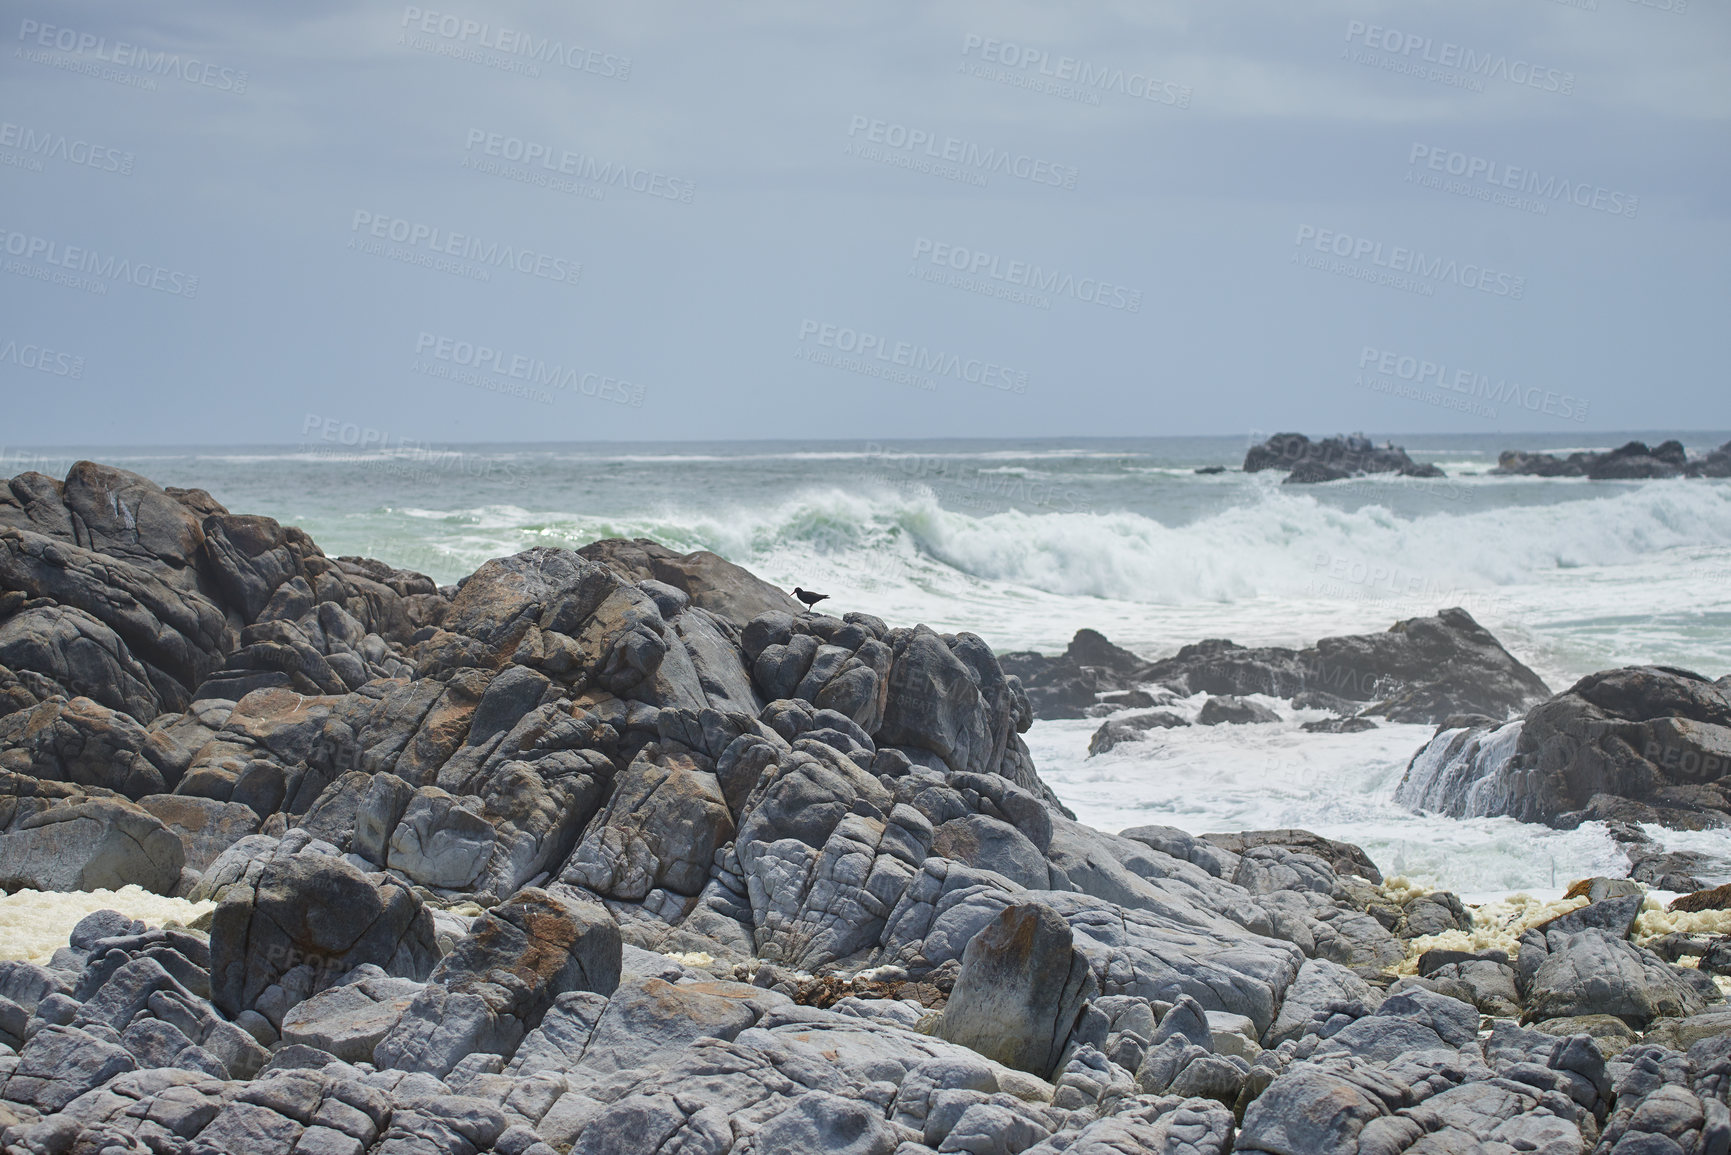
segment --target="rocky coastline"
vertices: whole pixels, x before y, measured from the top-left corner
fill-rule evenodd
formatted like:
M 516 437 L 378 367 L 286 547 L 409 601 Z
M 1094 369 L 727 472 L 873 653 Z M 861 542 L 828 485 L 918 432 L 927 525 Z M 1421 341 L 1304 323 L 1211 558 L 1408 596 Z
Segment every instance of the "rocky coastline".
M 1708 890 L 1664 910 L 1635 879 L 1583 879 L 1565 900 L 1469 910 L 1457 897 L 1386 877 L 1359 848 L 1291 830 L 1196 835 L 1154 825 L 1109 834 L 1078 824 L 1044 784 L 1022 737 L 1037 716 L 1102 716 L 1105 731 L 1188 693 L 1213 695 L 1216 724 L 1256 724 L 1256 693 L 1325 706 L 1342 724 L 1417 719 L 1440 728 L 1407 775 L 1436 800 L 1488 798 L 1544 821 L 1714 823 L 1726 800 L 1705 766 L 1731 732 L 1726 681 L 1653 668 L 1605 672 L 1557 695 L 1459 609 L 1295 651 L 1207 641 L 1149 662 L 1085 630 L 1062 657 L 994 653 L 978 636 L 813 612 L 719 556 L 618 540 L 494 559 L 452 587 L 366 558 L 329 558 L 301 531 L 111 467 L 81 461 L 61 480 L 27 472 L 0 489 L 0 881 L 11 899 L 103 890 L 122 893 L 0 966 L 0 1150 L 16 1153 L 473 1153 L 804 1152 L 1122 1155 L 1129 1152 L 1725 1151 L 1731 1144 L 1730 894 Z M 127 886 L 187 915 L 123 910 Z
M 1654 446 L 1636 440 L 1603 452 L 1577 451 L 1565 455 L 1506 449 L 1488 475 L 1605 480 L 1634 480 L 1674 478 L 1731 478 L 1731 441 L 1697 457 L 1690 457 L 1681 442 L 1671 439 Z M 1282 484 L 1313 484 L 1383 474 L 1423 478 L 1442 478 L 1447 475 L 1435 464 L 1414 462 L 1403 448 L 1388 444 L 1379 447 L 1362 435 L 1336 436 L 1314 441 L 1300 433 L 1279 433 L 1248 449 L 1241 470 L 1247 473 L 1275 470 L 1287 471 Z M 1197 473 L 1224 473 L 1223 465 L 1196 469 Z
M 1602 453 L 1578 451 L 1561 458 L 1553 454 L 1510 450 L 1499 455 L 1498 466 L 1489 472 L 1495 475 L 1525 475 L 1545 477 L 1582 477 L 1591 480 L 1629 480 L 1682 477 L 1731 478 L 1731 441 L 1698 458 L 1690 458 L 1680 441 L 1668 440 L 1654 447 L 1636 440 Z

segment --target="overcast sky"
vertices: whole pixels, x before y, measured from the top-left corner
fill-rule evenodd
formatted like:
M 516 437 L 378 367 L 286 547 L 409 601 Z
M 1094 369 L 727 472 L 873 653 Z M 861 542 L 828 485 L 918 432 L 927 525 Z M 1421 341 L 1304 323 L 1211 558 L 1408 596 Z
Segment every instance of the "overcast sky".
M 1125 0 L 1095 4 L 953 1 L 349 4 L 5 2 L 0 77 L 0 380 L 8 445 L 299 442 L 309 421 L 355 422 L 409 441 L 1203 434 L 1249 430 L 1564 431 L 1731 427 L 1725 347 L 1731 266 L 1731 8 L 1721 0 Z

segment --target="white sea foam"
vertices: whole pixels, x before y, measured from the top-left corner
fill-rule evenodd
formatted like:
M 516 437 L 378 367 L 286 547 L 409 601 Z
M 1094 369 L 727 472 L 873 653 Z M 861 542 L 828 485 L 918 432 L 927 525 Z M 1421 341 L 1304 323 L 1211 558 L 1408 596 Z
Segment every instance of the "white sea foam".
M 1316 711 L 1294 711 L 1275 700 L 1256 698 L 1286 716 L 1281 723 L 1208 726 L 1150 731 L 1148 738 L 1090 758 L 1085 751 L 1098 720 L 1036 722 L 1026 737 L 1042 776 L 1084 823 L 1111 831 L 1148 824 L 1171 825 L 1195 833 L 1296 827 L 1359 844 L 1385 872 L 1452 889 L 1477 902 L 1521 890 L 1541 891 L 1567 886 L 1574 878 L 1627 873 L 1628 861 L 1598 823 L 1572 831 L 1555 831 L 1505 818 L 1456 819 L 1416 813 L 1393 799 L 1409 757 L 1431 736 L 1431 726 L 1389 725 L 1357 734 L 1313 734 L 1300 731 L 1299 722 L 1326 716 Z
M 213 902 L 198 903 L 153 894 L 134 884 L 118 889 L 58 893 L 24 889 L 0 897 L 0 960 L 21 960 L 45 964 L 59 947 L 64 947 L 73 928 L 86 915 L 109 908 L 155 928 L 171 921 L 187 924 L 216 909 Z

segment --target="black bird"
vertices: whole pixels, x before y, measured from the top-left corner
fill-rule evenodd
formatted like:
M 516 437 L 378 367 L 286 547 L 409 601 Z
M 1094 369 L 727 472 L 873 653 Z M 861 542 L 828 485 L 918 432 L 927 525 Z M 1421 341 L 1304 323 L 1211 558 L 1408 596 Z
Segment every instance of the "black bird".
M 794 596 L 807 606 L 808 610 L 822 600 L 827 600 L 829 595 L 821 594 L 795 587 L 793 591 Z

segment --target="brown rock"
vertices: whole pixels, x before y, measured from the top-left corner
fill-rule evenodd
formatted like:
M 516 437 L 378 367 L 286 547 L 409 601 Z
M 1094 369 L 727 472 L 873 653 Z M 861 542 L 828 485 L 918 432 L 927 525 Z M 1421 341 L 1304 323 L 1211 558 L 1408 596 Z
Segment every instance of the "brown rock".
M 1731 883 L 1712 888 L 1681 896 L 1670 903 L 1668 907 L 1669 911 L 1692 912 L 1714 910 L 1731 909 Z

